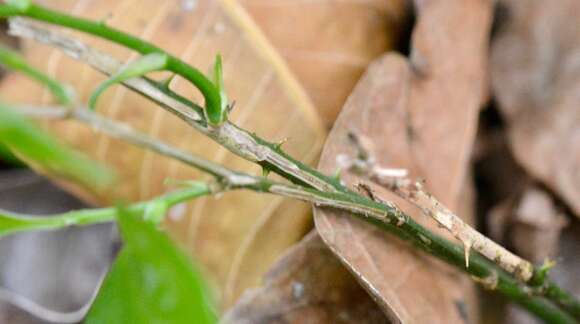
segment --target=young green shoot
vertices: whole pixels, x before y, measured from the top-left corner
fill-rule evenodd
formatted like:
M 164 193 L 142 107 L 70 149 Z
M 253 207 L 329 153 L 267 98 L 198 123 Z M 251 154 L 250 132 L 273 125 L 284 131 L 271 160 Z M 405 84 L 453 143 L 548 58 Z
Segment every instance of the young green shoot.
M 217 107 L 213 107 L 210 109 L 206 109 L 205 112 L 206 118 L 211 125 L 216 126 L 223 124 L 223 122 L 227 120 L 228 106 L 228 101 L 226 93 L 225 94 L 222 61 L 221 55 L 217 54 L 215 61 L 212 80 L 218 91 L 220 95 L 220 103 L 219 109 L 214 109 Z
M 124 67 L 121 71 L 105 81 L 92 93 L 88 104 L 90 108 L 94 110 L 98 99 L 103 92 L 108 88 L 116 84 L 121 83 L 129 79 L 139 77 L 151 72 L 163 70 L 167 68 L 168 61 L 168 57 L 166 54 L 158 53 L 152 53 L 143 56 L 133 62 L 131 62 Z
M 222 112 L 222 96 L 213 82 L 197 69 L 188 64 L 176 57 L 167 53 L 158 47 L 141 39 L 114 28 L 108 26 L 102 22 L 93 21 L 73 16 L 38 5 L 28 0 L 12 0 L 4 4 L 0 4 L 0 18 L 18 16 L 27 17 L 48 23 L 70 28 L 87 33 L 126 47 L 144 55 L 155 53 L 167 55 L 167 63 L 165 69 L 183 77 L 190 82 L 200 91 L 203 96 L 205 101 L 204 108 L 209 111 L 212 116 L 221 116 L 215 112 Z M 215 117 L 213 124 L 221 119 Z
M 493 288 L 547 321 L 558 322 L 574 322 L 570 315 L 580 319 L 580 303 L 572 296 L 550 281 L 545 282 L 545 292 L 538 291 L 538 295 L 534 296 L 531 287 L 498 268 L 495 264 L 478 255 L 472 255 L 469 268 L 465 269 L 463 251 L 459 246 L 440 237 L 408 218 L 403 223 L 395 225 L 384 221 L 384 216 L 391 220 L 405 215 L 387 205 L 373 201 L 366 197 L 355 193 L 340 183 L 338 179 L 323 174 L 292 158 L 282 151 L 274 144 L 268 142 L 247 131 L 227 122 L 227 101 L 223 92 L 223 83 L 221 58 L 217 57 L 212 77 L 208 78 L 196 69 L 175 57 L 166 53 L 168 61 L 165 69 L 183 77 L 193 83 L 203 95 L 205 100 L 204 122 L 196 119 L 196 123 L 222 127 L 240 136 L 235 136 L 226 132 L 204 132 L 239 155 L 268 168 L 295 183 L 296 187 L 286 192 L 303 199 L 311 195 L 324 198 L 323 202 L 331 202 L 333 207 L 350 211 L 382 229 L 411 242 L 417 247 L 437 257 L 478 278 L 497 278 Z M 6 5 L 0 5 L 0 17 L 23 16 L 85 32 L 127 47 L 145 55 L 153 53 L 165 53 L 162 49 L 142 40 L 97 22 L 71 16 L 23 1 L 12 0 Z M 246 176 L 241 178 L 253 180 L 249 183 L 242 182 L 238 187 L 279 194 L 283 193 L 284 185 L 270 185 L 265 179 L 255 179 Z M 220 168 L 190 157 L 189 160 L 198 163 L 198 168 L 218 174 L 222 172 Z M 164 206 L 151 206 L 151 220 L 163 212 Z M 160 86 L 170 98 L 176 99 L 177 95 Z M 431 243 L 427 246 L 421 238 L 428 238 Z M 368 217 L 367 210 L 372 212 L 377 218 Z M 232 179 L 236 180 L 241 175 L 235 174 Z M 257 151 L 268 153 L 256 155 Z M 237 140 L 244 145 L 235 145 Z

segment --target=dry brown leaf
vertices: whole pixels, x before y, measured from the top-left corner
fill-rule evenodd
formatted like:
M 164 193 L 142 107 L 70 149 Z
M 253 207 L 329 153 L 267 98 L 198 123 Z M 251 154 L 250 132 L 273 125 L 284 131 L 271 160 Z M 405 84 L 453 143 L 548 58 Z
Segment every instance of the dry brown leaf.
M 285 67 L 239 6 L 234 3 L 208 0 L 196 1 L 193 9 L 181 1 L 133 0 L 115 1 L 111 0 L 59 1 L 42 1 L 47 6 L 94 19 L 105 19 L 108 24 L 147 39 L 205 71 L 209 70 L 216 54 L 221 53 L 224 58 L 225 84 L 230 98 L 238 102 L 231 118 L 236 122 L 264 137 L 274 140 L 291 139 L 284 148 L 299 159 L 310 162 L 317 156 L 325 134 L 321 123 L 306 94 Z M 170 211 L 167 226 L 173 235 L 203 264 L 210 279 L 215 284 L 223 306 L 231 304 L 245 288 L 256 285 L 265 271 L 280 253 L 301 238 L 310 225 L 308 207 L 303 204 L 248 192 L 228 193 L 220 198 L 206 198 L 191 204 L 177 206 Z M 117 188 L 98 197 L 98 202 L 107 203 L 120 198 L 130 200 L 145 199 L 166 191 L 164 179 L 207 179 L 207 177 L 181 164 L 103 136 L 73 121 L 47 123 L 50 130 L 73 146 L 112 166 L 118 171 L 120 183 Z M 236 169 L 257 173 L 257 167 L 232 155 L 200 135 L 176 118 L 123 87 L 108 90 L 102 98 L 97 111 L 107 116 L 130 124 L 135 128 L 182 148 Z M 23 50 L 30 62 L 55 77 L 74 86 L 81 100 L 86 101 L 90 93 L 104 78 L 89 67 L 71 60 L 60 52 L 31 42 L 24 42 Z M 3 81 L 1 93 L 6 100 L 30 104 L 52 102 L 49 93 L 19 75 L 10 75 Z M 85 40 L 121 59 L 136 58 L 134 54 L 100 40 L 83 36 Z M 171 86 L 175 90 L 199 101 L 200 95 L 182 80 L 176 79 Z
M 368 0 L 364 1 L 348 0 L 300 1 L 280 0 L 239 0 L 278 50 L 307 91 L 328 127 L 331 127 L 347 97 L 369 63 L 394 45 L 407 14 L 407 0 Z
M 499 107 L 507 121 L 511 146 L 516 159 L 532 175 L 546 184 L 567 202 L 577 216 L 580 217 L 580 134 L 578 126 L 580 122 L 580 97 L 577 92 L 580 87 L 580 64 L 578 64 L 578 52 L 580 48 L 580 29 L 577 22 L 577 14 L 580 10 L 580 2 L 573 0 L 544 1 L 538 0 L 529 1 L 503 0 L 499 2 L 507 13 L 505 25 L 500 28 L 498 37 L 493 41 L 492 60 L 492 78 L 494 90 L 499 100 Z
M 329 122 L 367 63 L 392 43 L 392 27 L 399 23 L 404 13 L 402 1 L 366 3 L 299 3 L 242 1 L 275 44 L 280 47 L 292 70 L 297 72 Z M 250 107 L 258 104 L 264 111 L 269 104 L 290 111 L 298 100 L 307 110 L 302 119 L 314 118 L 304 98 L 289 98 L 292 94 L 276 99 L 282 88 L 302 97 L 300 87 L 285 79 L 291 78 L 281 61 L 271 54 L 272 47 L 254 42 L 261 35 L 252 29 L 243 33 L 250 41 L 235 42 L 232 32 L 223 33 L 225 27 L 232 25 L 231 21 L 224 22 L 219 6 L 203 2 L 174 1 L 164 5 L 144 3 L 147 12 L 131 17 L 131 9 L 136 6 L 136 1 L 124 1 L 118 4 L 111 1 L 101 2 L 98 6 L 91 2 L 45 1 L 46 5 L 70 8 L 81 15 L 89 12 L 92 18 L 107 18 L 110 24 L 143 35 L 176 54 L 181 54 L 197 65 L 207 65 L 214 52 L 208 48 L 221 50 L 223 54 L 233 56 L 234 63 L 226 62 L 227 86 L 243 111 L 239 119 L 253 119 L 250 115 L 261 111 Z M 171 226 L 180 239 L 191 245 L 193 227 L 202 228 L 203 224 L 199 219 L 202 211 L 208 208 L 216 210 L 203 218 L 215 219 L 203 228 L 203 232 L 212 237 L 208 241 L 231 240 L 232 244 L 214 244 L 220 252 L 213 251 L 207 252 L 213 264 L 210 271 L 227 272 L 227 279 L 223 280 L 224 274 L 218 274 L 218 281 L 226 283 L 226 303 L 231 302 L 246 287 L 254 284 L 267 264 L 283 249 L 298 238 L 304 227 L 304 218 L 293 219 L 295 214 L 305 210 L 305 206 L 276 201 L 261 211 L 267 202 L 247 207 L 249 220 L 211 217 L 221 211 L 213 206 L 228 201 L 201 203 L 192 213 L 196 215 L 190 226 L 183 226 L 188 217 Z M 117 162 L 124 171 L 125 186 L 113 197 L 146 197 L 163 190 L 160 181 L 164 176 L 181 177 L 183 170 L 177 163 L 154 161 L 153 155 L 145 152 L 141 167 L 155 170 L 166 168 L 166 172 L 155 172 L 155 180 L 148 179 L 147 175 L 131 165 L 132 158 L 126 157 Z M 35 46 L 29 45 L 40 57 L 50 57 L 49 68 L 61 78 L 63 73 L 69 73 L 68 80 L 84 88 L 84 96 L 97 78 L 88 68 L 75 65 L 75 70 L 67 71 L 56 66 L 62 63 L 60 52 L 48 56 L 45 51 L 37 51 Z M 151 113 L 137 121 L 146 130 L 151 120 L 155 120 L 150 131 L 158 136 L 165 129 L 169 130 L 164 138 L 171 138 L 177 144 L 190 133 L 184 129 L 173 130 L 173 126 L 177 121 L 163 113 L 149 109 Z M 300 138 L 290 138 L 300 142 L 289 147 L 300 155 L 305 156 L 297 147 L 307 148 L 314 146 L 306 158 L 311 158 L 321 133 L 313 121 Z M 85 138 L 76 140 L 77 144 L 91 151 L 93 142 L 99 142 L 97 152 L 103 155 L 119 143 L 85 134 Z M 117 90 L 112 99 L 116 108 L 143 104 L 124 90 Z M 269 117 L 276 121 L 269 121 L 260 127 L 272 126 L 261 134 L 280 138 L 297 133 L 289 128 L 276 133 L 278 117 Z M 248 24 L 235 1 L 224 0 L 226 10 L 236 21 Z M 231 158 L 221 150 L 215 150 L 197 137 L 191 137 L 191 143 L 202 143 L 199 147 L 208 147 L 206 156 L 227 160 Z M 289 12 L 300 13 L 295 24 L 277 24 L 282 19 L 287 19 Z M 190 212 L 183 207 L 174 209 L 172 215 L 181 218 Z M 28 96 L 34 96 L 34 92 L 18 91 L 15 96 L 28 97 L 22 100 L 30 103 Z M 141 114 L 133 109 L 123 109 L 126 119 Z M 72 128 L 73 137 L 79 126 L 62 126 L 69 123 L 59 123 L 59 127 Z M 279 69 L 275 72 L 269 71 L 263 60 Z M 141 151 L 123 151 L 140 157 Z M 14 87 L 22 88 L 20 80 L 12 83 Z M 259 121 L 249 121 L 245 125 L 257 125 Z M 124 52 L 115 51 L 119 57 L 126 57 Z M 255 197 L 246 204 L 253 205 L 252 201 L 262 199 Z M 297 116 L 295 125 L 303 124 Z M 197 28 L 204 29 L 201 33 L 194 33 Z M 181 10 L 194 10 L 194 15 Z M 250 50 L 257 47 L 258 55 Z M 234 68 L 244 71 L 232 73 Z M 277 211 L 279 217 L 271 218 Z M 276 235 L 283 230 L 286 235 Z M 236 91 L 230 87 L 242 87 Z M 276 23 L 278 28 L 269 28 Z
M 531 186 L 525 190 L 517 208 L 514 212 L 517 223 L 512 231 L 511 235 L 515 250 L 523 257 L 535 263 L 541 263 L 548 257 L 552 258 L 556 256 L 558 243 L 562 231 L 567 224 L 566 218 L 561 213 L 548 193 L 544 190 L 535 186 Z
M 493 207 L 489 213 L 488 220 L 492 237 L 505 244 L 512 247 L 518 254 L 536 264 L 540 264 L 547 258 L 553 258 L 557 256 L 557 247 L 562 232 L 569 222 L 546 190 L 535 185 L 529 184 L 521 191 L 519 199 L 509 198 Z
M 223 323 L 234 324 L 256 323 L 269 324 L 279 323 L 314 324 L 339 323 L 345 324 L 352 323 L 361 324 L 368 323 L 378 324 L 388 322 L 384 315 L 367 293 L 362 289 L 358 283 L 322 241 L 317 233 L 313 231 L 302 241 L 290 249 L 273 267 L 266 275 L 264 287 L 247 291 L 240 299 L 237 305 L 226 314 Z
M 578 278 L 578 269 L 580 269 L 580 231 L 580 222 L 575 218 L 566 223 L 566 227 L 562 229 L 562 220 L 567 220 L 562 215 L 558 215 L 559 211 L 555 209 L 547 192 L 534 187 L 528 189 L 520 205 L 525 204 L 525 200 L 532 200 L 531 203 L 539 207 L 538 210 L 531 208 L 527 211 L 539 216 L 540 210 L 554 219 L 549 223 L 524 224 L 527 228 L 516 229 L 523 224 L 514 224 L 516 230 L 512 232 L 510 239 L 514 240 L 515 247 L 518 252 L 527 253 L 529 258 L 539 263 L 543 262 L 546 255 L 556 262 L 555 266 L 550 272 L 550 278 L 576 296 L 580 296 L 580 282 Z M 538 319 L 516 305 L 508 304 L 502 322 L 508 324 L 520 324 L 541 323 Z
M 486 65 L 487 41 L 491 17 L 491 1 L 416 1 L 419 10 L 418 23 L 413 35 L 412 53 L 410 63 L 397 54 L 387 55 L 372 64 L 349 98 L 332 131 L 323 151 L 320 167 L 324 172 L 334 172 L 337 167 L 336 157 L 342 154 L 353 156 L 355 151 L 346 136 L 350 130 L 372 144 L 378 163 L 384 166 L 409 169 L 411 176 L 425 178 L 430 191 L 452 210 L 459 210 L 460 197 L 466 180 L 479 109 L 483 102 L 486 91 Z M 393 322 L 418 323 L 458 323 L 475 320 L 467 318 L 475 304 L 466 301 L 470 296 L 470 280 L 436 260 L 417 252 L 402 242 L 363 222 L 334 211 L 315 209 L 316 226 L 323 239 L 357 277 L 366 289 L 375 296 Z M 381 188 L 373 187 L 376 194 L 388 200 L 395 201 L 417 220 L 436 230 L 434 224 Z M 359 181 L 351 174 L 343 174 L 343 180 L 351 186 Z

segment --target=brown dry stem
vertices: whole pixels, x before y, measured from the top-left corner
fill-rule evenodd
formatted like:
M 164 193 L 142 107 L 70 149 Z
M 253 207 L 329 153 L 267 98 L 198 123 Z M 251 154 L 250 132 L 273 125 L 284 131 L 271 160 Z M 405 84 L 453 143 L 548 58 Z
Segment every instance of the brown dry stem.
M 351 132 L 350 137 L 352 143 L 357 147 L 358 153 L 356 158 L 341 157 L 340 164 L 352 171 L 389 190 L 420 209 L 422 213 L 434 219 L 437 223 L 448 231 L 464 245 L 466 267 L 469 267 L 469 251 L 473 249 L 495 263 L 503 269 L 525 282 L 532 278 L 534 271 L 533 265 L 528 261 L 512 253 L 505 248 L 488 238 L 466 223 L 432 195 L 425 189 L 422 181 L 412 181 L 404 169 L 390 169 L 377 165 L 374 155 L 365 145 L 364 140 Z

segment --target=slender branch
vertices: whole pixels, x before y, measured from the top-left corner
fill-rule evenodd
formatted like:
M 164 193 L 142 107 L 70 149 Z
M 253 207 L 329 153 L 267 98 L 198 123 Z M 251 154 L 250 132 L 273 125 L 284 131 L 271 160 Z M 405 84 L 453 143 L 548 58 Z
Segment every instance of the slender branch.
M 144 78 L 136 78 L 124 82 L 125 85 L 156 102 L 197 130 L 223 146 L 233 153 L 245 159 L 259 164 L 263 167 L 295 182 L 325 191 L 345 191 L 337 179 L 326 176 L 289 156 L 280 150 L 277 144 L 270 143 L 228 122 L 217 128 L 210 127 L 205 120 L 201 108 L 184 98 L 163 88 L 152 81 Z M 39 42 L 60 48 L 65 53 L 73 58 L 86 63 L 99 71 L 108 75 L 115 74 L 123 67 L 123 63 L 79 41 L 50 30 L 36 26 L 23 19 L 11 19 L 9 32 L 13 35 L 21 37 L 31 38 Z
M 373 179 L 399 196 L 416 206 L 426 215 L 431 217 L 452 234 L 463 244 L 465 250 L 466 262 L 466 267 L 469 267 L 469 252 L 471 248 L 493 261 L 505 270 L 524 282 L 528 281 L 532 278 L 534 269 L 533 265 L 528 261 L 512 253 L 505 248 L 488 238 L 467 224 L 459 217 L 452 212 L 432 195 L 425 191 L 421 183 L 417 182 L 413 183 L 407 179 L 402 179 L 403 181 L 396 180 L 390 183 L 388 182 L 380 181 L 380 178 L 373 177 Z
M 85 32 L 124 46 L 134 50 L 144 55 L 155 53 L 161 53 L 167 55 L 168 60 L 166 68 L 171 71 L 185 78 L 198 88 L 204 97 L 206 108 L 212 110 L 221 110 L 222 105 L 219 90 L 208 78 L 195 68 L 187 64 L 178 58 L 167 53 L 158 47 L 133 36 L 108 26 L 102 22 L 97 22 L 69 15 L 43 7 L 27 1 L 21 1 L 23 4 L 19 6 L 8 4 L 4 5 L 0 5 L 0 17 L 23 16 Z
M 61 118 L 74 117 L 108 134 L 153 151 L 176 159 L 194 167 L 205 170 L 216 177 L 220 186 L 218 190 L 245 189 L 275 194 L 312 203 L 318 206 L 344 210 L 409 242 L 419 248 L 452 264 L 462 268 L 463 260 L 462 248 L 424 229 L 403 213 L 394 205 L 387 203 L 379 203 L 362 197 L 341 192 L 324 192 L 291 184 L 277 183 L 266 178 L 253 176 L 233 171 L 217 164 L 172 147 L 151 137 L 134 131 L 124 125 L 104 119 L 90 111 L 83 109 L 71 112 L 63 108 L 27 108 L 19 110 L 36 117 Z M 571 318 L 543 298 L 530 295 L 531 288 L 522 284 L 484 258 L 476 253 L 472 257 L 471 265 L 465 271 L 478 278 L 486 287 L 500 292 L 544 319 L 561 323 L 573 323 Z
M 341 166 L 360 176 L 368 179 L 378 185 L 389 190 L 398 196 L 420 209 L 423 214 L 433 219 L 463 244 L 465 253 L 465 266 L 469 268 L 469 253 L 471 248 L 483 255 L 509 273 L 513 274 L 524 282 L 528 282 L 534 274 L 534 268 L 532 263 L 514 254 L 485 236 L 470 226 L 424 189 L 423 184 L 419 181 L 413 181 L 407 177 L 407 170 L 386 168 L 377 164 L 375 152 L 371 152 L 371 148 L 365 146 L 357 134 L 350 132 L 348 138 L 358 153 L 353 157 L 341 156 L 340 160 Z
M 95 209 L 82 209 L 59 214 L 42 217 L 16 213 L 0 210 L 0 219 L 5 223 L 9 221 L 16 226 L 0 232 L 0 236 L 11 234 L 18 232 L 38 230 L 51 230 L 58 229 L 70 226 L 78 226 L 110 222 L 115 220 L 118 212 L 118 208 L 99 208 Z M 163 203 L 168 207 L 205 195 L 216 192 L 217 191 L 204 183 L 190 183 L 187 188 L 166 194 L 148 201 L 141 202 L 129 205 L 127 208 L 132 211 L 144 213 L 152 202 L 159 202 Z
M 580 319 L 580 302 L 576 298 L 576 297 L 563 289 L 554 282 L 546 280 L 539 287 L 535 288 L 535 294 L 544 296 L 548 299 L 553 301 L 563 309 L 573 316 L 576 320 Z
M 199 115 L 199 107 L 176 94 L 163 88 L 154 82 L 144 78 L 138 78 L 126 83 L 132 88 L 152 99 L 234 153 L 277 173 L 296 184 L 290 185 L 274 183 L 264 178 L 252 177 L 252 181 L 245 175 L 241 178 L 234 177 L 233 180 L 243 179 L 241 184 L 229 183 L 233 188 L 246 188 L 258 191 L 270 192 L 308 201 L 318 205 L 346 210 L 377 226 L 397 235 L 425 251 L 452 264 L 486 282 L 492 287 L 545 320 L 564 323 L 573 321 L 570 316 L 543 298 L 530 295 L 531 289 L 478 254 L 474 254 L 467 270 L 463 267 L 465 260 L 461 246 L 450 242 L 430 232 L 399 211 L 394 205 L 379 203 L 357 194 L 344 186 L 336 179 L 322 174 L 312 168 L 293 159 L 283 152 L 274 144 L 267 142 L 228 122 L 218 127 L 210 127 L 204 117 Z M 90 49 L 81 43 L 44 30 L 36 34 L 32 28 L 20 28 L 39 40 L 56 46 L 109 74 L 116 72 L 120 64 L 106 55 Z M 83 20 L 59 19 L 47 15 L 50 11 L 42 12 L 43 8 L 37 6 L 33 14 L 11 11 L 0 6 L 0 15 L 22 15 L 88 32 L 122 44 L 139 51 L 143 42 L 136 45 L 126 39 L 126 35 L 107 27 L 91 24 Z M 226 177 L 221 177 L 229 181 L 233 179 Z M 211 168 L 212 171 L 224 171 Z M 116 135 L 127 134 L 122 132 Z

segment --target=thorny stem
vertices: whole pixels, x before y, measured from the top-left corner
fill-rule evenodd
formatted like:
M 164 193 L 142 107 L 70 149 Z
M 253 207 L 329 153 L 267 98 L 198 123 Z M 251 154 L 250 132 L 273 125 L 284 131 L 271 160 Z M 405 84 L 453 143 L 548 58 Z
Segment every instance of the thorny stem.
M 169 54 L 158 47 L 133 36 L 113 28 L 108 27 L 104 22 L 97 22 L 64 14 L 32 3 L 20 8 L 10 5 L 0 5 L 0 17 L 23 16 L 85 32 L 124 46 L 142 54 L 162 53 L 167 55 L 168 59 L 166 69 L 175 73 L 185 78 L 197 87 L 205 98 L 205 104 L 208 109 L 221 109 L 221 100 L 219 92 L 214 84 L 205 76 L 199 71 L 176 57 Z
M 324 175 L 292 158 L 280 150 L 276 145 L 263 140 L 252 134 L 228 122 L 217 128 L 209 127 L 198 107 L 176 94 L 145 78 L 129 80 L 126 84 L 131 88 L 145 95 L 234 153 L 250 161 L 255 162 L 295 183 L 294 185 L 273 184 L 268 180 L 262 179 L 257 183 L 245 183 L 238 187 L 279 194 L 312 202 L 318 205 L 346 210 L 373 224 L 409 241 L 421 249 L 465 271 L 511 299 L 546 321 L 561 323 L 575 322 L 569 314 L 574 314 L 569 307 L 578 303 L 572 296 L 562 290 L 555 294 L 535 296 L 531 287 L 520 282 L 478 254 L 472 256 L 469 268 L 465 269 L 465 260 L 462 247 L 450 242 L 429 231 L 402 213 L 394 205 L 378 203 L 355 193 L 341 184 L 338 180 Z M 0 16 L 10 16 L 21 15 L 87 32 L 127 46 L 142 53 L 160 51 L 160 49 L 142 41 L 103 25 L 70 17 L 35 6 L 32 13 L 15 11 L 7 6 L 0 6 Z M 55 33 L 20 24 L 22 34 L 59 47 L 72 56 L 88 63 L 107 74 L 112 74 L 120 68 L 120 63 L 104 54 L 91 49 L 79 42 L 61 36 Z M 174 66 L 179 74 L 185 76 L 183 71 L 198 71 L 179 61 L 184 64 Z M 549 298 L 568 312 L 563 311 L 544 298 Z
M 227 121 L 218 128 L 210 127 L 205 120 L 202 112 L 202 108 L 185 98 L 146 78 L 135 78 L 123 83 L 130 88 L 153 100 L 197 130 L 220 144 L 233 153 L 245 159 L 259 164 L 263 167 L 295 183 L 307 186 L 324 191 L 346 190 L 337 179 L 326 176 L 289 156 L 280 149 L 277 144 L 268 142 L 249 132 Z M 85 62 L 96 69 L 108 75 L 117 73 L 123 66 L 121 62 L 78 41 L 49 30 L 32 25 L 22 19 L 10 19 L 10 32 L 16 36 L 32 38 L 40 42 L 58 47 L 73 58 Z
M 75 118 L 107 134 L 144 148 L 176 159 L 184 163 L 212 174 L 216 178 L 219 188 L 212 191 L 223 191 L 237 189 L 247 189 L 275 194 L 312 203 L 318 206 L 344 210 L 407 241 L 426 252 L 438 257 L 462 269 L 464 260 L 462 247 L 446 240 L 427 230 L 389 203 L 379 203 L 364 197 L 341 192 L 324 192 L 292 184 L 279 183 L 263 177 L 258 177 L 233 171 L 218 164 L 193 155 L 148 136 L 134 131 L 125 125 L 103 118 L 86 109 L 80 109 L 69 111 L 65 108 L 22 108 L 18 110 L 34 117 L 55 118 Z M 475 253 L 471 258 L 470 266 L 465 271 L 477 278 L 486 288 L 498 291 L 544 319 L 558 323 L 569 323 L 574 322 L 570 317 L 546 300 L 530 293 L 531 289 L 480 255 Z
M 469 268 L 469 253 L 472 248 L 495 263 L 509 273 L 514 275 L 523 282 L 528 282 L 534 274 L 534 267 L 530 262 L 514 254 L 482 234 L 466 223 L 432 195 L 425 190 L 421 181 L 412 181 L 407 175 L 407 170 L 386 168 L 377 164 L 375 154 L 370 147 L 365 147 L 365 141 L 361 141 L 358 134 L 349 133 L 348 138 L 357 151 L 356 157 L 341 156 L 340 162 L 341 166 L 362 177 L 392 192 L 421 210 L 423 214 L 434 219 L 437 223 L 448 231 L 463 244 L 466 262 L 465 266 Z M 362 183 L 358 186 L 367 186 Z M 367 191 L 372 190 L 368 187 Z

